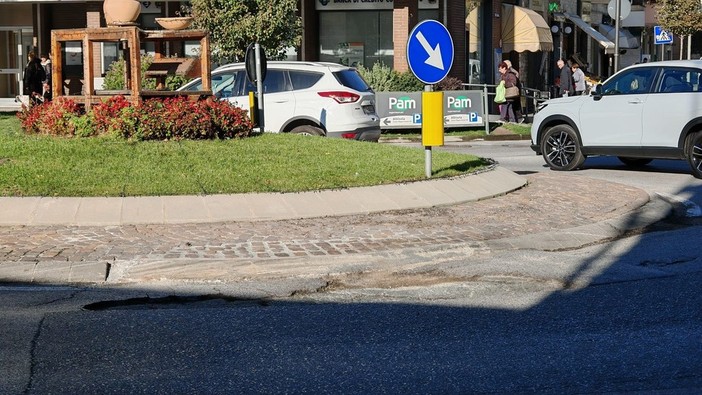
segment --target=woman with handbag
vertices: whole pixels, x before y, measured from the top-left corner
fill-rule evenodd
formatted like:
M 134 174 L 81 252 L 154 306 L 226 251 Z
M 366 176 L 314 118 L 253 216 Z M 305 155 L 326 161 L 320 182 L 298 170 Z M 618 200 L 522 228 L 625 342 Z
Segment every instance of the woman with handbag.
M 498 65 L 498 69 L 501 79 L 500 84 L 504 84 L 505 90 L 505 102 L 500 105 L 500 119 L 504 122 L 516 122 L 516 118 L 514 110 L 514 105 L 516 100 L 519 100 L 520 94 L 517 84 L 517 79 L 514 73 L 509 73 L 509 64 L 502 62 Z

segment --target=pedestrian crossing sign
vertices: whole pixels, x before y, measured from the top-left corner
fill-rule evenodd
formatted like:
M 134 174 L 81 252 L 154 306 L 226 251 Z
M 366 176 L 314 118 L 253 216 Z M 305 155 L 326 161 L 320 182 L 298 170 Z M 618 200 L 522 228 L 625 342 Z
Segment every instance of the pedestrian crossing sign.
M 673 33 L 665 30 L 660 26 L 654 26 L 654 44 L 673 44 Z

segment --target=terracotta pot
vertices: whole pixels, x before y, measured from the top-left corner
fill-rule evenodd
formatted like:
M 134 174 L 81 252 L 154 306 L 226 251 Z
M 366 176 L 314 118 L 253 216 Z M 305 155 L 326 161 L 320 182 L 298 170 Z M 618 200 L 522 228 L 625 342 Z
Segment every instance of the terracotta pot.
M 191 25 L 193 21 L 193 17 L 166 17 L 162 18 L 155 18 L 156 22 L 165 29 L 170 30 L 181 30 L 186 28 Z
M 141 3 L 137 0 L 104 0 L 103 6 L 103 10 L 105 17 L 108 26 L 134 25 L 141 11 Z

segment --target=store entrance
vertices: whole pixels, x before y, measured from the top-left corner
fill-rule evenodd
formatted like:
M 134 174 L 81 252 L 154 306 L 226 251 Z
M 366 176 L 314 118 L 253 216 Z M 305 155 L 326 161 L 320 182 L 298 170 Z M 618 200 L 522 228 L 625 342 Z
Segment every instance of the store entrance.
M 0 27 L 0 99 L 13 99 L 22 93 L 22 77 L 27 55 L 31 48 L 32 40 L 32 29 L 15 27 L 11 28 L 6 28 Z

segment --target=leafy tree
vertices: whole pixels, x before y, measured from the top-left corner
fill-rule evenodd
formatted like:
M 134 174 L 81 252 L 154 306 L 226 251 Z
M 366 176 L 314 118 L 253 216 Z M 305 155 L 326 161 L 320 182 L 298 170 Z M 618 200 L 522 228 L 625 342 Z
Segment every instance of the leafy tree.
M 236 60 L 243 60 L 247 46 L 256 41 L 264 47 L 268 58 L 275 59 L 284 59 L 286 49 L 292 46 L 299 46 L 302 32 L 302 23 L 297 11 L 298 0 L 191 0 L 191 10 L 195 26 L 210 31 L 212 51 L 211 57 L 214 61 L 220 63 Z
M 682 43 L 684 36 L 690 37 L 693 33 L 702 30 L 702 8 L 699 0 L 664 0 L 658 10 L 658 21 L 663 28 L 672 32 L 681 38 L 680 55 L 680 59 L 682 59 L 683 47 Z M 688 46 L 691 44 L 688 37 Z

